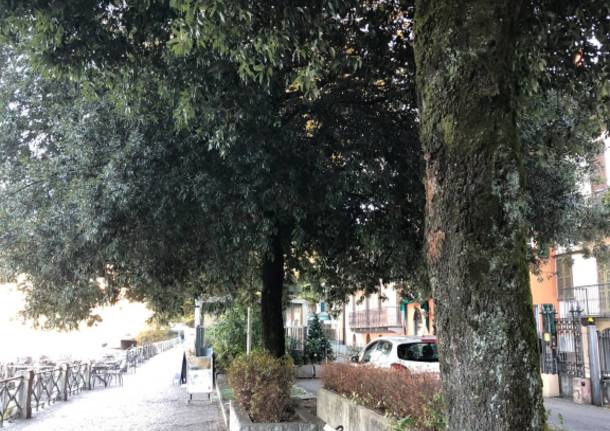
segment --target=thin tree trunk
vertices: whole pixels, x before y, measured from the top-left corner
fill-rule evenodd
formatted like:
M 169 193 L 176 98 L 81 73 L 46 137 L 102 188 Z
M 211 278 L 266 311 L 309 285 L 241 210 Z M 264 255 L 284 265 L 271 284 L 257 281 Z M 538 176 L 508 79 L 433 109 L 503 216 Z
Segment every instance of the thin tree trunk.
M 262 334 L 264 347 L 272 354 L 277 357 L 282 357 L 285 353 L 285 340 L 283 316 L 283 306 L 282 302 L 284 275 L 284 259 L 283 250 L 280 238 L 277 234 L 271 241 L 271 251 L 264 257 L 263 266 L 263 283 L 261 303 Z
M 421 112 L 421 137 L 426 158 L 426 253 L 435 300 L 443 386 L 449 430 L 541 430 L 544 422 L 539 366 L 526 260 L 526 239 L 524 226 L 522 149 L 518 137 L 515 118 L 515 77 L 513 73 L 517 17 L 523 1 L 518 0 L 418 0 L 416 7 L 415 46 L 419 105 Z

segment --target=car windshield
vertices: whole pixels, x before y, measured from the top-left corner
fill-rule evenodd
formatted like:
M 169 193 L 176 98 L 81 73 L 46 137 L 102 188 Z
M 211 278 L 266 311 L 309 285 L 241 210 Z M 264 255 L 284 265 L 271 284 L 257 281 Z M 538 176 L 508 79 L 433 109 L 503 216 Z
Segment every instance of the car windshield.
M 434 343 L 418 342 L 416 343 L 412 343 L 400 344 L 397 348 L 397 354 L 399 359 L 412 361 L 431 362 L 438 362 L 437 345 Z

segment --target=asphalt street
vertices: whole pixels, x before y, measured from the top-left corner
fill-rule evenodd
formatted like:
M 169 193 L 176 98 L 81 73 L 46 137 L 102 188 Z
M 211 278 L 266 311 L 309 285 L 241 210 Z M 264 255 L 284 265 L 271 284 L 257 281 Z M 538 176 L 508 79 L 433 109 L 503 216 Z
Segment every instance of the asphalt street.
M 610 430 L 610 409 L 588 405 L 577 404 L 569 400 L 560 398 L 549 398 L 545 400 L 545 406 L 549 414 L 549 422 L 560 430 L 579 431 L 603 431 Z

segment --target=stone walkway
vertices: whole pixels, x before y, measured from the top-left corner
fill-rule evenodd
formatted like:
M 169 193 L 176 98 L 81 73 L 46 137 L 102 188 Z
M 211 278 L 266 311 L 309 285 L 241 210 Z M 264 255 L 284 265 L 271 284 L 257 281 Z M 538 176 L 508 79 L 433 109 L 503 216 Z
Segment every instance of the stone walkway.
M 4 427 L 2 431 L 121 431 L 149 431 L 174 430 L 197 431 L 223 431 L 224 427 L 218 403 L 214 396 L 212 403 L 199 397 L 188 405 L 188 396 L 185 389 L 174 383 L 176 374 L 180 372 L 182 349 L 178 347 L 150 359 L 138 369 L 135 374 L 126 374 L 123 386 L 82 392 L 66 402 L 59 402 L 44 410 L 34 413 L 34 418 L 30 420 L 21 420 Z

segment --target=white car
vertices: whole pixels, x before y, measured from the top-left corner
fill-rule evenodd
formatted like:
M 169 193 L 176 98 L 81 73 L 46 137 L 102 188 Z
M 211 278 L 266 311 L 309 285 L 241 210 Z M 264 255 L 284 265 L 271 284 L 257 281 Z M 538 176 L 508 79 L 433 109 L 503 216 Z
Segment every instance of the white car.
M 421 373 L 426 372 L 439 373 L 439 363 L 437 350 L 436 337 L 432 336 L 392 336 L 390 337 L 381 337 L 372 341 L 357 355 L 352 358 L 352 362 L 363 364 L 369 364 L 376 367 L 401 369 L 405 368 L 415 373 Z

